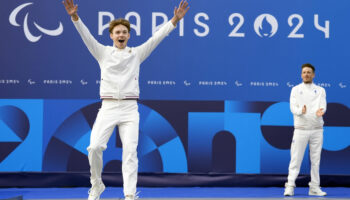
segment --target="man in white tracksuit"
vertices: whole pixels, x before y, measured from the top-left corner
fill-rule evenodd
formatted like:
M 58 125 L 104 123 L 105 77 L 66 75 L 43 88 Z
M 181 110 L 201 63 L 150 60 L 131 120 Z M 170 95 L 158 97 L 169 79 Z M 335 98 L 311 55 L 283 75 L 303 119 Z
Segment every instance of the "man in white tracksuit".
M 90 179 L 92 187 L 89 191 L 89 200 L 98 200 L 105 187 L 102 181 L 101 176 L 103 166 L 102 153 L 107 147 L 107 143 L 116 125 L 118 125 L 123 150 L 122 157 L 122 170 L 125 199 L 132 200 L 138 198 L 136 195 L 136 190 L 138 166 L 137 150 L 139 129 L 139 116 L 137 102 L 139 95 L 139 71 L 140 65 L 151 53 L 164 38 L 175 28 L 177 23 L 183 18 L 188 11 L 189 7 L 187 2 L 181 1 L 179 7 L 174 9 L 174 15 L 172 19 L 161 27 L 148 41 L 137 47 L 133 48 L 126 46 L 130 36 L 130 25 L 129 21 L 122 19 L 113 20 L 110 24 L 109 30 L 111 38 L 113 42 L 113 46 L 105 46 L 96 41 L 77 14 L 77 5 L 71 0 L 64 0 L 63 3 L 75 26 L 85 44 L 90 52 L 99 63 L 101 71 L 100 96 L 102 100 L 102 104 L 92 129 L 89 148 L 87 148 L 91 175 Z
M 327 194 L 320 189 L 320 180 L 319 171 L 320 159 L 323 142 L 323 116 L 326 111 L 326 94 L 325 89 L 312 83 L 315 76 L 315 68 L 309 63 L 302 65 L 302 72 L 301 76 L 303 81 L 304 82 L 292 88 L 290 99 L 290 108 L 294 118 L 294 129 L 295 127 L 291 148 L 291 158 L 289 168 L 288 182 L 285 185 L 285 189 L 284 196 L 293 196 L 294 194 L 295 181 L 299 173 L 304 154 L 307 144 L 309 144 L 311 165 L 311 180 L 309 183 L 309 195 L 324 196 Z

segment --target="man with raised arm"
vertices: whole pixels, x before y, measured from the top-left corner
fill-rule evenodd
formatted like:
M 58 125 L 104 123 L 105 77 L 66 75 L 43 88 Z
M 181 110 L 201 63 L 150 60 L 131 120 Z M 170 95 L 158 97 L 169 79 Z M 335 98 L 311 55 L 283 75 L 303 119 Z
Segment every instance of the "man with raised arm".
M 305 150 L 309 143 L 311 166 L 311 180 L 309 183 L 309 195 L 318 196 L 324 196 L 327 194 L 320 189 L 320 179 L 319 172 L 320 160 L 323 142 L 323 116 L 326 111 L 326 94 L 325 89 L 312 83 L 315 76 L 315 68 L 311 64 L 307 63 L 302 65 L 302 70 L 301 75 L 303 82 L 292 88 L 290 99 L 290 108 L 294 118 L 294 132 L 291 147 L 291 158 L 289 166 L 289 171 L 288 180 L 285 186 L 284 196 L 294 196 L 295 181 L 299 173 Z
M 172 19 L 161 27 L 153 36 L 140 46 L 136 47 L 128 47 L 127 44 L 130 37 L 130 24 L 128 20 L 122 19 L 112 20 L 109 27 L 110 37 L 113 42 L 113 46 L 105 46 L 99 43 L 92 35 L 79 17 L 77 13 L 78 6 L 71 0 L 64 0 L 63 3 L 83 41 L 94 58 L 98 61 L 101 70 L 100 93 L 100 97 L 102 100 L 102 105 L 99 111 L 91 132 L 90 140 L 90 144 L 87 149 L 91 175 L 90 180 L 92 186 L 89 192 L 89 200 L 98 200 L 105 187 L 102 181 L 101 176 L 103 166 L 102 153 L 107 147 L 106 145 L 115 127 L 118 126 L 123 149 L 122 158 L 122 169 L 124 193 L 126 200 L 133 200 L 137 198 L 136 191 L 138 164 L 137 151 L 139 128 L 139 116 L 137 102 L 139 95 L 139 71 L 140 65 L 151 53 L 164 38 L 175 28 L 177 24 L 185 15 L 189 9 L 188 2 L 181 0 L 179 7 L 174 9 L 174 15 Z

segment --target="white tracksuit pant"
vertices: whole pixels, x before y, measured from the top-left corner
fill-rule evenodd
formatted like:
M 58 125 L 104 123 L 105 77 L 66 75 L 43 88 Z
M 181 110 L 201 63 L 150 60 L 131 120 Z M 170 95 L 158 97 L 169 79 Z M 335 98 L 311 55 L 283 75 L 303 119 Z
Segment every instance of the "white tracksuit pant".
M 310 155 L 311 165 L 311 171 L 310 173 L 311 177 L 311 181 L 309 184 L 310 187 L 320 187 L 320 178 L 319 173 L 320 159 L 323 142 L 323 129 L 311 130 L 305 130 L 295 129 L 294 132 L 293 139 L 291 147 L 291 158 L 289 166 L 289 172 L 287 185 L 295 187 L 295 181 L 299 173 L 304 154 L 307 144 L 309 144 Z
M 139 134 L 139 117 L 137 101 L 135 100 L 126 100 L 104 99 L 100 110 L 99 111 L 92 130 L 90 140 L 90 145 L 87 149 L 89 153 L 88 155 L 91 175 L 91 185 L 103 180 L 101 180 L 101 175 L 103 166 L 102 153 L 107 147 L 107 143 L 116 125 L 118 125 L 123 150 L 122 157 L 122 170 L 124 190 L 124 195 L 134 195 L 136 191 L 137 178 L 138 166 L 137 149 Z

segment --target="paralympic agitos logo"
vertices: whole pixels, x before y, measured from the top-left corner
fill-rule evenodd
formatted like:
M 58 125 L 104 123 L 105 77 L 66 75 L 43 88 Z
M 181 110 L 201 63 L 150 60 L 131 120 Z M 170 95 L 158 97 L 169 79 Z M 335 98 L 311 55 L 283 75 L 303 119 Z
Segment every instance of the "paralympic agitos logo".
M 39 39 L 43 36 L 41 35 L 36 36 L 31 33 L 28 26 L 28 19 L 29 13 L 26 13 L 26 14 L 23 21 L 23 27 L 24 33 L 26 37 L 29 41 L 34 43 L 35 42 L 39 41 Z M 19 12 L 26 7 L 34 3 L 30 2 L 28 3 L 26 3 L 22 4 L 14 9 L 11 13 L 9 17 L 9 21 L 11 25 L 15 26 L 20 27 L 21 25 L 17 23 L 16 18 Z M 52 36 L 56 36 L 60 35 L 63 31 L 63 26 L 61 22 L 59 22 L 59 25 L 57 29 L 52 30 L 46 29 L 42 27 L 35 22 L 34 21 L 34 26 L 41 32 L 47 35 Z

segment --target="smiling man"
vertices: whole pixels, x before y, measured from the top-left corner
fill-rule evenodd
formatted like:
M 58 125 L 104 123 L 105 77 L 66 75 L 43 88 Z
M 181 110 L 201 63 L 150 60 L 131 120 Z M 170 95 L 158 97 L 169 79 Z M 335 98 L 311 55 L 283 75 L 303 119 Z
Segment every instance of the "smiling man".
M 110 37 L 113 41 L 115 45 L 118 49 L 123 49 L 125 48 L 130 37 L 130 24 L 127 20 L 123 19 L 118 19 L 110 22 L 109 33 L 110 31 Z
M 327 192 L 323 192 L 320 188 L 320 180 L 319 171 L 320 159 L 323 142 L 323 116 L 326 111 L 326 94 L 325 89 L 314 84 L 313 80 L 315 76 L 315 68 L 309 63 L 302 65 L 302 70 L 301 77 L 304 82 L 292 88 L 290 99 L 290 108 L 294 118 L 294 132 L 291 147 L 291 158 L 289 166 L 289 170 L 288 181 L 285 185 L 285 189 L 284 196 L 293 196 L 294 194 L 295 181 L 299 173 L 304 154 L 307 144 L 309 144 L 311 165 L 311 180 L 309 183 L 309 195 L 321 196 L 325 196 Z
M 137 198 L 136 194 L 136 190 L 138 166 L 137 149 L 139 135 L 139 116 L 137 102 L 139 95 L 139 71 L 140 65 L 151 53 L 164 38 L 175 28 L 177 23 L 184 17 L 189 8 L 187 1 L 181 1 L 178 8 L 175 6 L 173 18 L 159 29 L 151 38 L 141 45 L 137 47 L 128 47 L 127 44 L 130 37 L 130 22 L 124 19 L 111 20 L 109 29 L 110 37 L 113 42 L 113 46 L 105 46 L 96 41 L 82 21 L 78 16 L 77 12 L 78 6 L 71 0 L 65 0 L 63 3 L 67 12 L 71 17 L 74 24 L 82 39 L 90 52 L 98 62 L 101 70 L 100 97 L 102 100 L 102 105 L 99 111 L 91 132 L 90 140 L 90 144 L 87 149 L 91 175 L 90 180 L 92 186 L 89 192 L 89 200 L 98 200 L 105 187 L 102 181 L 101 176 L 103 166 L 102 153 L 107 147 L 107 143 L 115 127 L 118 126 L 120 138 L 121 138 L 123 151 L 122 156 L 122 171 L 125 200 L 133 200 Z

